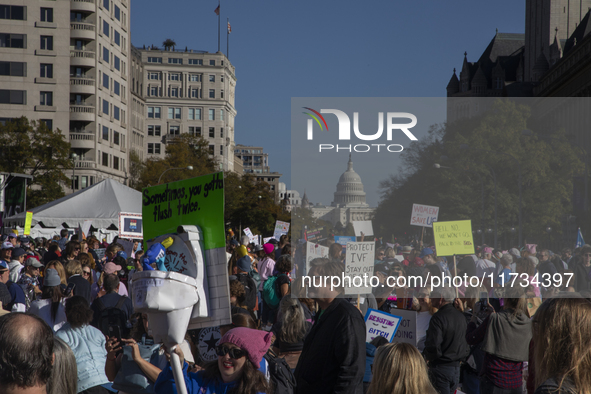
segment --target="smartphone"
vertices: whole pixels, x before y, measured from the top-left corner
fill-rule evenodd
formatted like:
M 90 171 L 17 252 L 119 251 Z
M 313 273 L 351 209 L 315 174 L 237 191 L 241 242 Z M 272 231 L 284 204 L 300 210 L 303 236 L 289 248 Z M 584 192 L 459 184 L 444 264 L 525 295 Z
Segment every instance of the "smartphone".
M 73 283 L 68 283 L 68 285 L 66 286 L 62 284 L 61 287 L 64 297 L 70 297 L 75 286 L 75 284 Z
M 480 292 L 480 297 L 481 309 L 483 310 L 488 307 L 488 293 L 486 292 Z
M 109 337 L 116 337 L 119 343 L 121 343 L 122 340 L 121 335 L 121 330 L 119 326 L 109 326 Z

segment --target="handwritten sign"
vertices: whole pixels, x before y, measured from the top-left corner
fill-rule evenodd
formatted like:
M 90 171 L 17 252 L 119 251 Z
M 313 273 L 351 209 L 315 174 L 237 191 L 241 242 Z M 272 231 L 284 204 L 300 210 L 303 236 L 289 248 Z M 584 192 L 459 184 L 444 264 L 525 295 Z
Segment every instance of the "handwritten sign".
M 375 256 L 375 242 L 348 242 L 346 246 L 345 273 L 345 284 L 344 282 L 345 295 L 368 294 L 372 292 L 371 279 L 373 275 Z
M 392 342 L 397 342 L 408 343 L 416 347 L 418 347 L 421 338 L 418 338 L 417 331 L 417 313 L 416 311 L 400 309 L 392 309 L 392 312 L 396 313 L 401 318 L 400 325 L 398 329 L 393 338 Z M 422 339 L 423 343 L 425 338 Z
M 278 242 L 280 239 L 281 235 L 287 234 L 289 230 L 290 224 L 289 222 L 285 222 L 277 220 L 274 232 L 274 236 L 273 236 Z
M 473 237 L 470 220 L 465 220 L 461 221 L 439 222 L 433 223 L 433 228 L 436 248 L 438 256 L 447 256 L 469 254 L 475 254 L 474 247 Z
M 348 242 L 354 242 L 356 241 L 356 237 L 354 236 L 334 236 L 334 239 L 335 243 L 342 245 L 344 250 L 346 249 L 346 246 Z
M 309 272 L 310 266 L 311 261 L 317 258 L 327 258 L 328 256 L 329 248 L 324 246 L 309 242 L 307 242 L 306 247 L 306 268 L 305 273 Z
M 411 220 L 410 224 L 417 226 L 427 227 L 431 228 L 433 223 L 437 221 L 439 211 L 439 207 L 417 204 L 413 204 Z
M 24 230 L 23 235 L 29 235 L 30 233 L 33 215 L 33 212 L 29 211 L 26 212 L 26 217 Z
M 365 316 L 366 328 L 366 342 L 371 342 L 376 336 L 381 336 L 385 338 L 391 343 L 395 336 L 401 321 L 402 321 L 402 317 L 389 314 L 388 313 L 370 308 L 367 311 Z

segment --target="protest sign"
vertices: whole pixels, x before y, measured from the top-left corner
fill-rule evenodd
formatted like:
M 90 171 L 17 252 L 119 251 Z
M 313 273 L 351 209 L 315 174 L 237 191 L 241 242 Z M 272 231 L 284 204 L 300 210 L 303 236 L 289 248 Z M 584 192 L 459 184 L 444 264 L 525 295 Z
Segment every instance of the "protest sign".
M 276 220 L 276 223 L 273 237 L 278 241 L 280 240 L 281 235 L 287 234 L 289 230 L 290 224 L 289 222 L 285 222 Z
M 272 239 L 274 238 L 272 237 L 265 237 L 267 238 L 263 238 L 263 242 L 266 243 L 267 243 Z
M 464 220 L 460 221 L 439 222 L 433 223 L 433 227 L 436 250 L 438 256 L 448 256 L 470 254 L 475 254 L 473 238 L 470 220 Z
M 356 237 L 354 236 L 335 236 L 334 239 L 335 243 L 337 243 L 345 247 L 348 242 L 354 242 L 356 241 Z
M 135 213 L 125 213 L 121 212 L 119 215 L 119 237 L 126 238 L 141 239 L 143 238 L 142 229 L 142 215 Z
M 242 230 L 249 238 L 249 243 L 259 244 L 258 243 L 258 236 L 254 235 L 248 227 Z
M 397 331 L 393 338 L 392 342 L 399 342 L 408 343 L 416 347 L 418 346 L 419 338 L 417 338 L 417 313 L 416 311 L 400 309 L 392 309 L 391 311 L 397 315 L 401 317 L 401 321 Z
M 26 214 L 25 226 L 24 228 L 23 235 L 29 235 L 30 233 L 33 215 L 33 212 L 29 211 L 27 211 Z
M 360 237 L 362 232 L 364 236 L 373 236 L 374 234 L 372 225 L 372 221 L 352 221 L 352 224 L 354 228 L 355 236 Z
M 372 293 L 372 288 L 370 282 L 373 273 L 375 257 L 375 242 L 350 242 L 346 244 L 345 273 L 345 295 L 366 294 Z M 351 286 L 349 286 L 348 276 L 351 280 Z
M 197 342 L 196 346 L 198 351 L 198 354 L 202 362 L 209 362 L 217 360 L 216 347 L 221 339 L 221 335 L 219 327 L 214 327 L 203 328 L 199 331 L 197 335 Z
M 384 337 L 391 343 L 402 320 L 402 317 L 389 314 L 388 313 L 370 308 L 367 311 L 365 315 L 366 329 L 366 342 L 371 342 L 375 337 L 380 336 Z
M 417 226 L 427 227 L 431 228 L 433 223 L 437 221 L 439 211 L 439 207 L 417 204 L 413 204 L 411 219 L 410 224 Z
M 133 249 L 133 241 L 122 239 L 118 239 L 117 243 L 118 243 L 123 247 L 123 251 L 126 253 L 127 257 L 131 257 Z
M 310 268 L 310 262 L 316 258 L 327 258 L 329 249 L 328 247 L 323 246 L 309 242 L 307 242 L 306 249 L 306 261 L 305 274 L 307 274 Z
M 99 249 L 94 249 L 95 252 L 99 260 L 99 261 L 103 259 L 105 255 L 106 249 L 107 248 L 101 248 Z
M 311 242 L 319 242 L 324 239 L 326 238 L 326 230 L 323 226 L 318 228 L 312 229 L 307 229 L 305 232 L 305 237 L 306 241 Z

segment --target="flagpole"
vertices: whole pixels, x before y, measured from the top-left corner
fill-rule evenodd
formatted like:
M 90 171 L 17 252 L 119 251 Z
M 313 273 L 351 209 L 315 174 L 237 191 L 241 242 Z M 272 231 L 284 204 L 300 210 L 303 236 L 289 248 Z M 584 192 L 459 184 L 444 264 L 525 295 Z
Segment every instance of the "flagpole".
M 227 18 L 227 30 L 226 28 L 227 32 L 227 57 L 229 61 L 229 27 L 228 29 L 229 23 L 229 18 Z
M 218 0 L 218 11 L 219 9 L 218 16 L 218 52 L 220 52 L 220 24 L 221 4 L 221 0 Z

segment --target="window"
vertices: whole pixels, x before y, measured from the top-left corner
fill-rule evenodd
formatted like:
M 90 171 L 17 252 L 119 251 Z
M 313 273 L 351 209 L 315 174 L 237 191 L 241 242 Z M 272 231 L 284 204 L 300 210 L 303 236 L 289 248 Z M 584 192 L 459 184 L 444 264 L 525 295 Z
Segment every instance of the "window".
M 172 135 L 179 135 L 180 133 L 180 126 L 170 126 L 169 129 L 169 134 Z
M 103 49 L 103 60 L 108 63 L 109 63 L 110 56 L 109 51 L 105 46 Z
M 26 104 L 26 91 L 22 90 L 0 90 L 0 104 Z
M 154 152 L 155 154 L 159 154 L 161 153 L 160 148 L 161 144 L 159 143 L 155 143 L 154 146 Z
M 120 58 L 118 56 L 114 55 L 114 64 L 115 70 L 116 68 L 119 72 L 120 70 Z
M 209 153 L 210 155 L 214 155 L 214 153 L 215 145 L 209 145 Z
M 168 75 L 168 80 L 175 81 L 179 81 L 180 79 L 180 74 L 176 73 L 172 73 Z
M 161 118 L 161 107 L 148 107 L 148 118 L 157 118 L 157 119 Z
M 215 64 L 215 60 L 210 60 L 209 63 L 210 66 L 215 66 L 216 62 Z
M 114 7 L 114 14 L 116 19 L 120 21 L 120 9 L 116 4 Z
M 49 50 L 49 51 L 53 50 L 53 36 L 41 36 L 40 39 L 40 49 L 45 50 Z
M 28 63 L 22 62 L 18 62 L 0 61 L 0 76 L 26 76 L 26 64 Z
M 51 64 L 40 64 L 40 77 L 43 78 L 53 78 L 53 65 Z
M 162 58 L 160 57 L 148 57 L 148 63 L 162 63 Z
M 120 95 L 120 83 L 114 80 L 113 82 L 114 88 L 114 92 L 116 95 Z
M 213 127 L 209 127 L 209 137 L 211 138 L 215 138 L 215 128 Z
M 8 5 L 0 5 L 0 19 L 19 20 L 26 20 L 25 8 L 24 6 Z
M 109 157 L 108 153 L 103 152 L 102 155 L 102 165 L 108 167 L 109 165 Z
M 148 75 L 148 79 L 151 80 L 160 80 L 160 73 L 158 72 L 149 72 Z
M 0 33 L 0 47 L 13 48 L 26 48 L 26 35 L 20 34 L 14 34 Z
M 108 101 L 103 99 L 103 113 L 107 115 L 109 114 L 109 103 Z
M 109 139 L 109 128 L 107 126 L 103 126 L 102 129 L 102 139 L 106 141 L 110 140 Z
M 209 75 L 209 82 L 215 82 L 215 75 Z
M 188 62 L 189 65 L 203 65 L 203 60 L 201 59 L 189 59 Z
M 189 126 L 189 134 L 193 136 L 197 136 L 200 137 L 201 135 L 201 127 L 197 127 Z
M 214 89 L 210 89 L 209 92 L 209 98 L 215 98 L 215 91 Z
M 168 119 L 181 119 L 181 108 L 177 108 L 169 107 L 168 110 Z
M 158 96 L 158 87 L 150 87 L 150 91 L 149 95 L 152 96 Z
M 224 138 L 224 129 L 223 126 L 220 130 L 220 138 Z
M 224 96 L 224 90 L 221 90 L 220 93 L 220 98 L 222 98 L 223 100 Z
M 43 106 L 52 106 L 53 104 L 53 92 L 40 92 L 40 105 Z
M 224 82 L 224 75 L 221 75 L 220 78 L 220 82 Z
M 215 110 L 213 109 L 209 109 L 209 120 L 211 121 L 215 120 Z
M 220 145 L 220 155 L 223 156 L 224 154 L 224 146 L 222 145 Z
M 49 119 L 40 119 L 40 122 L 44 123 L 49 130 L 53 130 L 53 120 Z
M 110 26 L 108 22 L 104 20 L 103 23 L 103 34 L 108 37 L 109 37 L 110 31 Z
M 103 73 L 103 87 L 106 87 L 104 88 L 109 89 L 110 87 L 109 81 L 109 77 L 108 75 Z
M 119 145 L 120 143 L 120 133 L 116 131 L 114 131 L 113 134 L 113 141 L 115 145 Z
M 222 109 L 220 109 L 220 120 L 223 121 L 224 121 L 224 117 L 225 113 L 224 115 L 224 110 Z
M 177 87 L 170 87 L 169 96 L 172 97 L 179 97 L 179 88 Z
M 153 143 L 148 143 L 148 154 L 153 154 L 154 152 Z
M 41 7 L 40 10 L 41 11 L 40 20 L 42 22 L 53 22 L 53 8 L 47 8 Z
M 182 58 L 168 58 L 168 63 L 171 64 L 182 64 Z
M 194 120 L 195 113 L 195 109 L 191 108 L 189 108 L 188 111 L 188 119 L 190 120 Z
M 119 158 L 115 156 L 113 156 L 113 169 L 114 169 L 118 170 L 119 168 Z
M 87 187 L 88 185 L 88 176 L 81 176 L 81 188 L 83 189 Z
M 115 106 L 113 108 L 113 115 L 116 120 L 120 120 L 120 111 L 119 107 Z
M 195 88 L 194 88 L 192 89 L 191 90 L 191 97 L 194 98 L 199 98 L 199 90 Z
M 202 115 L 201 114 L 202 110 L 200 108 L 196 108 L 195 111 L 195 120 L 200 120 L 202 119 Z
M 161 136 L 161 126 L 159 125 L 149 125 L 148 128 L 148 136 Z
M 200 82 L 201 78 L 200 79 L 200 74 L 191 74 L 189 77 L 189 81 L 192 82 Z
M 120 34 L 116 29 L 114 32 L 114 40 L 115 44 L 119 45 L 120 47 L 121 38 Z
M 103 0 L 103 5 L 106 10 L 109 10 L 110 0 Z

